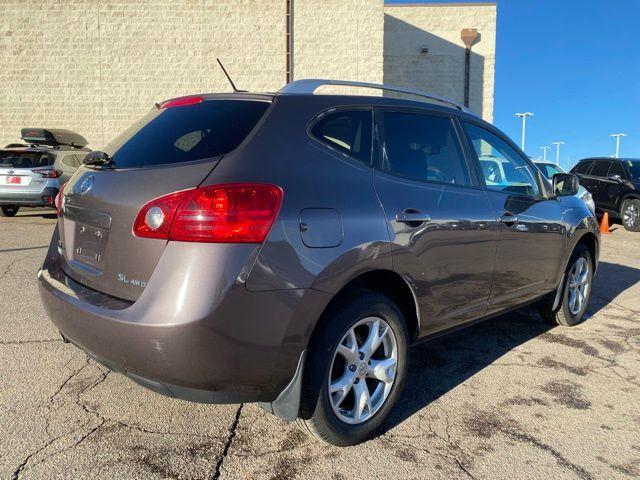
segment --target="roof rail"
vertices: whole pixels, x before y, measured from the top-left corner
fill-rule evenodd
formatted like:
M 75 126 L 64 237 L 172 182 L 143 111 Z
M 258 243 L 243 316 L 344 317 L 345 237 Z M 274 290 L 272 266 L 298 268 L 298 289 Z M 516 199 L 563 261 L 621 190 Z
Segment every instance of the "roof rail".
M 278 91 L 278 94 L 313 94 L 319 87 L 327 85 L 348 86 L 374 89 L 409 94 L 424 98 L 441 102 L 468 113 L 475 114 L 468 108 L 450 99 L 416 89 L 385 84 L 379 84 L 363 82 L 323 79 L 304 79 L 291 82 L 287 84 Z

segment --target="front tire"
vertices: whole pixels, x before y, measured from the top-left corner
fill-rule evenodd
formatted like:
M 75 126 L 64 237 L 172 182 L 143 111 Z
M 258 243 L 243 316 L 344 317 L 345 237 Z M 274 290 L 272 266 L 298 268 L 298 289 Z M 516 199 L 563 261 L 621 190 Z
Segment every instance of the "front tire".
M 636 232 L 640 232 L 640 200 L 636 199 L 626 199 L 623 203 L 621 208 L 620 215 L 624 228 L 629 231 Z
M 15 206 L 2 206 L 1 208 L 2 214 L 3 216 L 8 217 L 13 217 L 18 213 L 19 207 Z
M 593 277 L 593 262 L 589 250 L 582 244 L 577 244 L 568 264 L 559 306 L 553 311 L 553 296 L 539 303 L 538 308 L 541 317 L 547 322 L 564 326 L 574 326 L 582 321 L 587 308 L 590 296 Z
M 312 338 L 303 379 L 299 425 L 304 431 L 327 443 L 338 446 L 348 446 L 360 443 L 372 437 L 381 426 L 396 402 L 404 386 L 407 368 L 408 333 L 403 315 L 393 301 L 381 294 L 368 291 L 360 291 L 355 295 L 341 302 L 326 315 L 322 324 Z

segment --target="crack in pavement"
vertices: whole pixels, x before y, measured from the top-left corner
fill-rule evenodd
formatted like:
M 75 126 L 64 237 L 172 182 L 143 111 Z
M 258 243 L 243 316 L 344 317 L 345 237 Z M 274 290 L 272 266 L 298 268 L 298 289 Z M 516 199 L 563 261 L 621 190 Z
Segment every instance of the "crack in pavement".
M 224 461 L 227 456 L 232 443 L 236 435 L 236 431 L 244 404 L 240 404 L 236 412 L 234 420 L 231 425 L 229 429 L 229 434 L 226 442 L 221 456 L 218 460 L 216 464 L 215 468 L 211 475 L 209 476 L 210 480 L 219 480 Z
M 53 339 L 45 339 L 23 340 L 18 340 L 0 341 L 0 346 L 11 345 L 35 344 L 54 343 L 60 343 L 63 341 L 58 338 Z

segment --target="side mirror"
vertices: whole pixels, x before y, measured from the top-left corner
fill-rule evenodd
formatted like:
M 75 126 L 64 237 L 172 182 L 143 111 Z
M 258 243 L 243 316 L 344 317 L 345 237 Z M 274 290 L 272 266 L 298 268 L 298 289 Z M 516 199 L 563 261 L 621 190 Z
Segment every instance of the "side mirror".
M 579 181 L 577 176 L 572 174 L 563 173 L 553 174 L 553 181 L 552 179 L 554 195 L 559 196 L 569 196 L 576 195 L 579 189 Z
M 608 177 L 610 181 L 611 180 L 620 183 L 622 182 L 622 179 L 620 175 L 618 174 L 614 174 Z

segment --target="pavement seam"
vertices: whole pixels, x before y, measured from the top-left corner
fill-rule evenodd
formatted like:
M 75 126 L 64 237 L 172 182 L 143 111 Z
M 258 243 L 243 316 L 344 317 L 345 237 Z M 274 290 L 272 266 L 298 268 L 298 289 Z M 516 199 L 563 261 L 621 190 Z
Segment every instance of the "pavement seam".
M 236 434 L 236 431 L 244 404 L 240 404 L 236 412 L 234 420 L 231 425 L 229 429 L 229 433 L 221 456 L 217 462 L 214 470 L 210 476 L 210 480 L 219 480 L 224 461 L 227 456 Z

